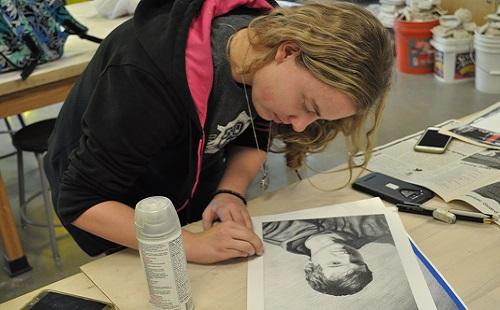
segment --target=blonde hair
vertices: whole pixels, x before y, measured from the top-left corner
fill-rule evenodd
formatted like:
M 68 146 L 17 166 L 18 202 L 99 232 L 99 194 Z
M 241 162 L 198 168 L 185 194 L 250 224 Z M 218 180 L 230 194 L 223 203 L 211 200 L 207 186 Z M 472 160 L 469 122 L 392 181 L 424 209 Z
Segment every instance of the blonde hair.
M 299 63 L 309 70 L 316 78 L 340 91 L 352 99 L 359 108 L 359 112 L 351 117 L 333 121 L 319 120 L 311 124 L 302 132 L 295 132 L 290 125 L 273 125 L 273 138 L 279 138 L 285 146 L 273 151 L 285 153 L 288 167 L 297 168 L 303 164 L 306 154 L 320 152 L 341 132 L 347 137 L 346 143 L 349 150 L 349 171 L 354 165 L 353 156 L 361 150 L 365 151 L 365 159 L 361 165 L 365 166 L 371 154 L 374 133 L 380 121 L 385 95 L 389 87 L 392 71 L 393 55 L 390 37 L 386 29 L 371 13 L 357 5 L 346 3 L 320 4 L 316 2 L 304 5 L 286 8 L 275 8 L 269 14 L 255 18 L 249 25 L 252 34 L 249 38 L 251 46 L 257 49 L 264 49 L 269 51 L 249 65 L 248 71 L 255 71 L 273 60 L 279 46 L 284 42 L 294 42 L 300 49 Z M 370 128 L 364 128 L 370 116 L 373 116 Z

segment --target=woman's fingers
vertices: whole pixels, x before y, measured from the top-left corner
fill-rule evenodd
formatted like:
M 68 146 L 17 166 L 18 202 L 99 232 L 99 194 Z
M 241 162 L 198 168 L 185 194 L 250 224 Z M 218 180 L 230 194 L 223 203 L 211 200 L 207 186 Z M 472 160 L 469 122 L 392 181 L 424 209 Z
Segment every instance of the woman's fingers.
M 258 254 L 258 255 L 262 254 L 263 250 L 263 246 L 262 242 L 256 234 L 245 226 L 234 222 L 225 222 L 217 225 L 219 229 L 218 233 L 223 241 L 223 247 L 226 249 L 231 249 L 239 251 L 248 253 L 250 255 Z
M 243 207 L 239 208 L 234 208 L 230 209 L 231 215 L 233 221 L 242 225 L 243 225 L 249 229 L 252 229 L 252 224 L 250 216 L 246 207 Z
M 202 215 L 202 225 L 204 230 L 207 230 L 211 228 L 213 224 L 213 223 L 216 219 L 216 215 L 214 211 L 209 207 L 206 208 Z
M 246 227 L 250 229 L 252 228 L 252 225 L 250 217 L 246 208 L 244 207 L 230 205 L 226 207 L 228 208 L 221 208 L 219 218 L 223 221 L 233 221 Z
M 261 255 L 263 251 L 263 246 L 262 242 L 258 236 L 251 230 L 241 224 L 233 223 L 238 226 L 232 227 L 230 228 L 234 229 L 230 232 L 231 239 L 234 241 L 230 244 L 234 249 L 242 251 L 247 251 L 251 255 L 257 254 Z
M 245 205 L 241 201 L 239 198 L 229 195 L 219 194 L 212 200 L 203 213 L 202 217 L 202 221 L 204 229 L 206 230 L 212 227 L 214 221 L 218 219 L 222 222 L 229 221 L 233 221 L 240 224 L 245 226 L 250 229 L 252 228 L 252 222 Z
M 185 240 L 188 244 L 186 248 L 189 252 L 190 261 L 200 263 L 213 263 L 237 257 L 246 257 L 257 254 L 260 255 L 263 253 L 263 244 L 259 237 L 251 230 L 245 226 L 232 221 L 228 221 L 214 225 L 204 232 L 196 234 L 189 234 Z

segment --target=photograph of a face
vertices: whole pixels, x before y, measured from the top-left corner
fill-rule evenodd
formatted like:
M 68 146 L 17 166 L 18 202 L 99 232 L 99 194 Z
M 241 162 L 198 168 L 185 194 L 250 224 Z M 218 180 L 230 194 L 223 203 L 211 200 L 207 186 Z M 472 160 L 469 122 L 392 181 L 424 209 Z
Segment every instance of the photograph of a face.
M 253 222 L 259 227 L 264 245 L 264 255 L 249 262 L 248 298 L 253 300 L 249 300 L 249 309 L 316 309 L 403 309 L 436 309 L 415 258 L 409 247 L 408 238 L 397 215 L 387 213 L 333 216 L 326 216 L 320 212 L 310 212 L 318 217 L 305 216 L 301 212 L 296 216 L 286 214 L 265 217 Z M 326 211 L 325 214 L 340 213 Z
M 262 230 L 267 254 L 264 260 L 264 285 L 266 309 L 277 309 L 283 306 L 283 295 L 286 291 L 288 310 L 288 300 L 294 309 L 332 309 L 333 305 L 341 307 L 347 306 L 351 309 L 418 309 L 400 261 L 385 216 L 380 214 L 376 215 L 290 220 L 267 222 L 262 223 Z M 385 298 L 388 293 L 393 298 Z

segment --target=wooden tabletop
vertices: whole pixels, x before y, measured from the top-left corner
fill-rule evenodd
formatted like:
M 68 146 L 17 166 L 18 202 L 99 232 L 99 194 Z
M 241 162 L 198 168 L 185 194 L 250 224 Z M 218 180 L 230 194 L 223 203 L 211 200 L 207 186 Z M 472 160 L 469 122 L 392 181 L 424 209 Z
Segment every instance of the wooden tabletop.
M 453 225 L 436 221 L 431 217 L 405 213 L 400 213 L 401 220 L 409 234 L 422 251 L 441 273 L 470 309 L 497 309 L 500 302 L 500 229 L 498 225 L 459 221 Z M 369 198 L 369 196 L 353 190 L 348 186 L 336 191 L 331 189 L 344 185 L 348 175 L 344 172 L 323 173 L 286 187 L 276 192 L 267 194 L 250 201 L 248 207 L 252 216 L 267 215 L 348 202 Z M 143 268 L 137 251 L 128 249 L 99 259 L 85 265 L 81 269 L 92 282 L 120 309 L 142 309 L 148 304 L 148 291 Z M 212 265 L 187 264 L 196 309 L 206 309 L 231 310 L 246 309 L 247 283 L 247 259 L 238 259 Z M 81 291 L 81 285 L 66 285 L 64 291 L 77 294 Z M 203 230 L 200 221 L 184 227 L 194 232 Z M 22 300 L 29 300 L 28 296 L 24 295 Z
M 496 309 L 500 303 L 500 230 L 499 226 L 460 221 L 452 225 L 436 221 L 430 217 L 405 213 L 399 213 L 404 226 L 417 245 L 436 267 L 470 309 Z M 295 184 L 290 185 L 276 192 L 267 194 L 250 201 L 248 207 L 252 216 L 268 215 L 370 198 L 369 196 L 346 187 L 336 191 L 329 190 L 345 183 L 347 176 L 345 172 L 320 174 Z M 148 303 L 148 291 L 143 268 L 137 251 L 128 249 L 102 258 L 82 266 L 82 270 L 91 281 L 98 287 L 107 298 L 117 305 L 119 309 L 141 309 Z M 187 264 L 196 309 L 204 309 L 233 310 L 246 309 L 247 283 L 247 259 L 237 259 L 232 261 L 211 265 Z M 57 287 L 69 293 L 82 295 L 90 287 L 82 286 L 83 281 L 80 273 L 78 282 L 61 280 L 67 285 Z M 31 292 L 0 306 L 22 305 L 33 297 L 36 292 Z M 202 230 L 201 222 L 197 222 L 184 227 L 193 232 Z
M 452 225 L 436 221 L 431 217 L 401 213 L 401 219 L 407 231 L 423 252 L 443 275 L 457 293 L 471 309 L 495 309 L 500 303 L 500 226 L 460 221 Z M 321 174 L 250 201 L 248 207 L 252 216 L 268 215 L 370 198 L 369 196 L 346 187 L 335 192 L 330 189 L 343 185 L 347 179 L 347 174 L 343 172 Z M 223 310 L 246 309 L 247 283 L 247 259 L 241 259 L 208 266 L 188 263 L 188 270 L 191 282 L 194 302 L 197 309 L 214 309 Z M 147 305 L 148 299 L 147 285 L 138 253 L 133 250 L 126 250 L 81 266 L 82 271 L 121 309 L 138 309 Z M 185 227 L 192 231 L 201 231 L 202 227 L 200 221 Z

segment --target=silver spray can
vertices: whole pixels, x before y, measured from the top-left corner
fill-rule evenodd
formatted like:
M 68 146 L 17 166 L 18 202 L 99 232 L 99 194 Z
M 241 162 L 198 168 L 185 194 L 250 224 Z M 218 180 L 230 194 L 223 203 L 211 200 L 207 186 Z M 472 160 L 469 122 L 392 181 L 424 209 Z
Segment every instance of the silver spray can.
M 154 196 L 142 200 L 137 203 L 135 211 L 135 218 L 136 236 L 138 241 L 140 254 L 145 270 L 150 296 L 150 303 L 159 309 L 178 310 L 194 310 L 190 284 L 187 272 L 187 265 L 181 233 L 181 226 L 174 206 L 168 198 L 159 196 Z

